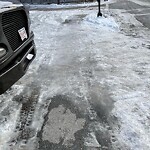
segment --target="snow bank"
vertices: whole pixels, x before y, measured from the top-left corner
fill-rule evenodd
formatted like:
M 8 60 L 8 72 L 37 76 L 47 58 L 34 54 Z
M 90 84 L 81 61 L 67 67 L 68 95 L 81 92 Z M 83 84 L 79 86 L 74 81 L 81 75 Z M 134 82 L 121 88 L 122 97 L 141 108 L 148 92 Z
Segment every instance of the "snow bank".
M 104 16 L 102 17 L 96 17 L 96 14 L 94 13 L 92 14 L 91 14 L 85 17 L 84 19 L 85 23 L 91 24 L 92 26 L 97 27 L 95 26 L 102 28 L 106 30 L 107 29 L 108 30 L 115 31 L 119 31 L 119 26 L 115 21 L 113 17 L 107 17 L 109 16 L 105 17 Z
M 2 1 L 4 2 L 0 1 L 0 8 L 5 7 L 6 7 L 13 4 L 12 2 L 6 2 Z

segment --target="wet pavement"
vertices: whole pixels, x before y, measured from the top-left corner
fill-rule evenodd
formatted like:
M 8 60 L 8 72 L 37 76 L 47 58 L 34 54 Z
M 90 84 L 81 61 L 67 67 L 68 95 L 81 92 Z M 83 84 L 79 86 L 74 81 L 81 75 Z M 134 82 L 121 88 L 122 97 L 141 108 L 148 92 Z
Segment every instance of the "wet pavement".
M 112 141 L 111 142 L 112 138 L 115 142 L 115 138 L 116 137 L 112 137 L 112 130 L 110 123 L 109 125 L 110 118 L 109 117 L 109 112 L 112 108 L 112 103 L 110 104 L 105 104 L 109 106 L 103 106 L 103 104 L 98 103 L 98 102 L 97 93 L 95 96 L 91 97 L 91 107 L 89 111 L 91 111 L 90 116 L 86 111 L 86 107 L 85 110 L 81 109 L 82 105 L 86 105 L 81 101 L 85 101 L 84 98 L 78 98 L 79 104 L 78 105 L 73 102 L 75 101 L 72 96 L 58 95 L 54 97 L 51 99 L 51 103 L 49 107 L 49 112 L 46 116 L 45 118 L 45 122 L 42 129 L 39 133 L 40 142 L 39 143 L 39 149 L 42 150 L 47 150 L 51 149 L 56 150 L 61 150 L 70 149 L 74 150 L 79 149 L 91 149 L 93 144 L 93 149 L 101 148 L 112 149 L 111 145 Z M 92 143 L 92 137 L 90 142 L 88 140 L 86 145 L 85 140 L 88 137 L 92 136 L 92 133 L 95 136 L 97 143 Z M 93 116 L 92 111 L 97 113 L 97 115 Z M 109 101 L 104 97 L 103 96 L 104 100 Z M 92 132 L 91 135 L 90 136 L 89 131 Z

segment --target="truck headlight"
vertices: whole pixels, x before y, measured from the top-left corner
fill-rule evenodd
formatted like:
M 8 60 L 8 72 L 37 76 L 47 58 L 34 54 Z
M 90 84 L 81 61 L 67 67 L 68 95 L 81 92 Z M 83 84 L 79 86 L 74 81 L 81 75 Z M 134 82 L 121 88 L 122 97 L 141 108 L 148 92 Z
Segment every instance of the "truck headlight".
M 5 55 L 7 52 L 5 48 L 1 47 L 0 48 L 0 58 L 4 56 L 5 56 Z

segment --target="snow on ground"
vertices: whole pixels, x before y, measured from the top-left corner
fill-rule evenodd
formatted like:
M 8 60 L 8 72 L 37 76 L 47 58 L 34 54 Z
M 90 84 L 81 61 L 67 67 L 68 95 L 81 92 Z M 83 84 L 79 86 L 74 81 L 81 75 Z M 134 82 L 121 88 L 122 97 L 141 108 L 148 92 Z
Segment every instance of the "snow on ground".
M 44 8 L 42 9 L 49 8 L 69 8 L 76 7 L 76 8 L 84 6 L 88 7 L 89 6 L 97 5 L 97 2 L 92 2 L 94 3 L 89 3 L 75 4 L 74 5 L 72 4 L 67 3 L 69 4 L 63 4 L 59 5 L 57 4 L 43 5 L 38 5 L 34 4 L 30 5 L 30 8 L 33 9 Z
M 76 8 L 85 7 L 96 6 L 99 4 L 96 2 L 85 2 L 77 4 L 69 3 L 59 5 L 57 4 L 53 4 L 45 5 L 47 4 L 43 5 L 38 5 L 34 4 L 30 5 L 30 9 L 53 9 L 68 8 Z M 107 1 L 101 0 L 101 4 L 103 5 L 107 5 L 106 4 L 114 2 L 116 0 L 109 0 Z
M 150 65 L 150 59 L 149 40 L 144 32 L 141 36 L 143 37 L 139 37 L 127 36 L 119 31 L 119 25 L 115 21 L 113 17 L 108 16 L 105 18 L 97 18 L 96 15 L 95 10 L 85 11 L 87 10 L 81 10 L 77 11 L 69 11 L 69 14 L 67 11 L 61 12 L 41 12 L 32 12 L 32 19 L 36 20 L 35 15 L 40 16 L 40 21 L 52 25 L 57 26 L 61 26 L 63 22 L 72 24 L 78 20 L 81 24 L 81 31 L 87 35 L 86 40 L 88 40 L 89 45 L 85 48 L 95 54 L 94 59 L 98 62 L 95 68 L 101 68 L 103 71 L 104 77 L 100 79 L 98 74 L 96 77 L 98 82 L 102 85 L 107 85 L 112 96 L 115 102 L 115 106 L 112 111 L 112 115 L 115 115 L 118 119 L 120 125 L 120 129 L 116 131 L 116 136 L 123 149 L 146 150 L 150 148 L 150 108 L 149 97 Z M 126 14 L 125 23 L 123 19 L 123 28 L 126 24 L 126 27 L 133 25 L 137 26 L 138 33 L 140 29 L 143 29 L 141 24 L 136 21 L 132 15 Z M 79 21 L 79 19 L 74 17 L 83 14 L 87 15 Z M 56 52 L 52 58 L 50 62 L 52 65 L 56 55 L 60 55 Z M 85 55 L 79 59 L 83 62 L 87 59 Z M 39 29 L 38 28 L 34 30 L 38 35 L 35 35 L 40 38 L 38 34 Z M 78 51 L 82 53 L 83 49 L 82 45 Z M 70 32 L 67 30 L 62 30 L 62 32 Z M 135 29 L 133 35 L 137 34 Z M 148 30 L 144 31 L 148 33 Z M 57 30 L 55 33 L 57 34 Z
M 12 5 L 12 2 L 4 2 L 0 1 L 0 5 L 1 7 L 5 7 L 9 5 Z
M 66 93 L 74 90 L 79 85 L 81 94 L 88 93 L 88 88 L 80 82 L 77 78 L 82 72 L 82 65 L 87 63 L 87 59 L 92 59 L 89 61 L 95 65 L 90 68 L 92 68 L 94 79 L 91 79 L 92 86 L 99 84 L 98 88 L 106 86 L 114 102 L 114 107 L 111 113 L 111 116 L 116 116 L 119 128 L 114 125 L 113 130 L 121 149 L 146 150 L 150 149 L 150 96 L 149 92 L 150 88 L 150 58 L 149 31 L 143 28 L 141 24 L 136 21 L 133 16 L 127 14 L 124 18 L 120 11 L 115 11 L 112 13 L 106 13 L 106 17 L 100 18 L 96 18 L 96 10 L 82 10 L 58 11 L 45 12 L 43 11 L 31 11 L 32 28 L 35 34 L 35 41 L 37 46 L 38 52 L 36 59 L 30 68 L 26 76 L 13 87 L 13 90 L 1 96 L 0 99 L 1 112 L 7 108 L 7 109 L 14 105 L 9 113 L 9 117 L 5 117 L 7 120 L 1 120 L 0 129 L 0 142 L 0 149 L 8 148 L 7 142 L 13 135 L 12 131 L 15 127 L 20 105 L 17 108 L 17 103 L 12 101 L 15 92 L 21 93 L 19 89 L 24 90 L 19 85 L 27 86 L 28 84 L 36 79 L 41 87 L 41 94 L 39 100 L 39 108 L 36 108 L 33 125 L 32 127 L 40 130 L 43 119 L 40 113 L 45 113 L 44 111 L 38 112 L 41 104 L 42 105 L 49 102 L 43 100 L 50 95 L 51 97 L 58 93 Z M 52 75 L 46 72 L 50 71 L 45 69 L 45 73 L 39 71 L 42 66 L 58 71 L 57 68 L 64 66 L 64 71 L 59 79 L 56 74 L 56 79 L 47 79 Z M 95 137 L 95 133 L 91 132 L 90 137 L 85 138 L 85 144 L 88 146 L 100 147 Z M 69 66 L 73 67 L 72 63 L 77 65 L 72 69 L 76 69 L 74 75 L 66 70 Z M 68 74 L 67 78 L 63 74 Z

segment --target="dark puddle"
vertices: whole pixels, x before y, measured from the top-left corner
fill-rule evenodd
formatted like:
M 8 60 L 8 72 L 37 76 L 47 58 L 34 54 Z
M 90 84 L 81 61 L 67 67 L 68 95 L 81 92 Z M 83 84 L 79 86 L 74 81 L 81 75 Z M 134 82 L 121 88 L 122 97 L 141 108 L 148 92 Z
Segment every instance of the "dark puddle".
M 85 138 L 87 138 L 89 134 L 90 133 L 94 133 L 96 137 L 97 142 L 100 144 L 101 148 L 94 147 L 95 150 L 107 149 L 108 150 L 113 150 L 113 148 L 112 143 L 116 141 L 114 135 L 112 134 L 113 130 L 110 123 L 112 118 L 111 118 L 109 114 L 113 108 L 113 104 L 112 99 L 110 101 L 110 97 L 109 97 L 107 92 L 104 92 L 103 96 L 101 97 L 102 101 L 100 103 L 99 97 L 95 96 L 98 94 L 91 93 L 91 97 L 89 101 L 91 102 L 92 109 L 97 113 L 97 117 L 93 120 L 90 119 L 89 114 L 86 114 L 82 112 L 84 111 L 80 111 L 79 106 L 72 102 L 74 100 L 69 97 L 64 95 L 59 95 L 55 96 L 52 98 L 50 98 L 51 102 L 49 107 L 49 111 L 45 118 L 45 121 L 43 125 L 42 130 L 38 133 L 39 141 L 39 150 L 75 150 L 80 149 L 85 150 L 89 150 L 90 147 L 85 145 Z M 47 122 L 49 112 L 54 108 L 56 108 L 60 106 L 58 105 L 62 105 L 67 109 L 65 110 L 69 109 L 72 113 L 76 114 L 77 119 L 78 118 L 84 118 L 86 121 L 83 129 L 75 133 L 75 141 L 73 141 L 71 146 L 64 146 L 63 144 L 63 140 L 62 138 L 58 144 L 52 143 L 48 141 L 45 141 L 42 139 L 43 129 Z M 103 101 L 105 101 L 106 105 L 105 106 Z M 113 124 L 117 120 L 114 120 Z
M 75 150 L 80 149 L 84 147 L 83 144 L 84 142 L 82 137 L 84 137 L 84 135 L 85 129 L 80 130 L 75 133 L 75 139 L 77 140 L 73 141 L 72 142 L 72 146 L 66 146 L 62 144 L 64 140 L 65 139 L 60 139 L 60 142 L 58 144 L 52 143 L 51 142 L 42 140 L 42 137 L 43 129 L 46 124 L 48 119 L 48 115 L 50 111 L 54 108 L 56 108 L 60 106 L 61 104 L 66 110 L 69 109 L 73 114 L 77 114 L 76 115 L 77 120 L 78 118 L 82 118 L 83 116 L 79 111 L 77 107 L 71 103 L 70 98 L 64 95 L 58 95 L 51 98 L 50 97 L 51 102 L 49 108 L 48 114 L 45 117 L 45 121 L 43 125 L 42 130 L 38 133 L 39 141 L 39 150 Z M 65 111 L 64 112 L 65 114 Z

